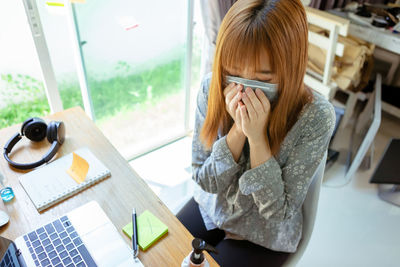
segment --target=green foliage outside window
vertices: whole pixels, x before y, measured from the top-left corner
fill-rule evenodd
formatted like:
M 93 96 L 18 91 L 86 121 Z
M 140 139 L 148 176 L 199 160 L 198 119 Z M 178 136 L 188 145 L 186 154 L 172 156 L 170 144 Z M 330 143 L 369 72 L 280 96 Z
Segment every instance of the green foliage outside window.
M 120 61 L 115 68 L 115 76 L 105 79 L 101 79 L 98 77 L 89 77 L 89 84 L 91 92 L 92 100 L 95 110 L 96 120 L 101 121 L 113 116 L 119 112 L 141 108 L 145 108 L 156 103 L 171 94 L 179 92 L 182 88 L 184 68 L 181 57 L 135 73 L 133 73 L 128 63 Z M 43 116 L 50 113 L 49 107 L 42 82 L 35 79 L 27 75 L 20 75 L 5 74 L 1 75 L 2 82 L 6 85 L 4 89 L 0 90 L 0 98 L 3 103 L 0 103 L 0 129 L 15 124 L 23 122 L 26 118 L 36 116 Z M 76 84 L 69 82 L 59 82 L 60 93 L 63 103 L 64 109 L 76 106 L 83 106 L 81 97 L 81 93 Z M 198 76 L 199 68 L 192 69 L 192 75 Z M 194 60 L 199 61 L 199 54 L 195 54 Z

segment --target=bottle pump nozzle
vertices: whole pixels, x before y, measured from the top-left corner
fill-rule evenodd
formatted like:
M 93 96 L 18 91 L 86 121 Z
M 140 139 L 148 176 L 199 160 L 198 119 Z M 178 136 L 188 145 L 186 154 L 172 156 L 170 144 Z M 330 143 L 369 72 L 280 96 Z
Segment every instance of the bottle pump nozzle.
M 204 256 L 203 252 L 204 250 L 208 252 L 213 252 L 217 254 L 219 254 L 218 253 L 217 249 L 212 246 L 208 244 L 203 240 L 199 238 L 195 238 L 192 242 L 193 252 L 191 256 L 191 261 L 195 264 L 201 264 L 204 260 Z

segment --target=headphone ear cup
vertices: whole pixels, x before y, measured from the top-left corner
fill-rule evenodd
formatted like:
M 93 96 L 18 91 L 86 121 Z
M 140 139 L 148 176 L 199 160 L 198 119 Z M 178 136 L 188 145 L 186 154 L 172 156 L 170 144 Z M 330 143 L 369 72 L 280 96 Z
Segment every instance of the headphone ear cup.
M 30 118 L 26 120 L 25 120 L 22 125 L 21 128 L 21 135 L 24 135 L 25 130 L 28 123 L 32 122 L 35 118 Z
M 47 139 L 49 143 L 52 143 L 57 140 L 57 134 L 56 123 L 53 121 L 51 121 L 48 125 L 47 130 L 47 134 L 46 132 Z
M 61 121 L 51 121 L 48 126 L 47 131 L 47 139 L 50 143 L 54 143 L 52 142 L 57 141 L 60 145 L 63 144 L 65 136 L 65 127 L 63 122 Z
M 34 117 L 34 118 L 29 119 L 24 122 L 21 128 L 21 134 L 26 136 L 26 137 L 32 141 L 37 142 L 41 141 L 46 137 L 47 125 L 42 119 Z

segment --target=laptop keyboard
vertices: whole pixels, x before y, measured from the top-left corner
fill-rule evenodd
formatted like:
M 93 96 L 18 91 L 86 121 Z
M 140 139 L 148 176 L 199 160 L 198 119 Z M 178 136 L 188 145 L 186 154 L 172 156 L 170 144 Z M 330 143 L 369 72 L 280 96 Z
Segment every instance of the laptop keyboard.
M 89 266 L 87 267 L 97 266 L 66 215 L 55 221 L 37 229 L 37 230 L 30 233 L 24 236 L 24 239 L 29 249 L 29 251 L 37 267 L 38 266 L 52 266 L 59 267 L 63 266 L 72 267 L 74 266 L 79 267 Z
M 10 250 L 7 250 L 7 251 L 4 256 L 3 259 L 0 264 L 1 267 L 13 267 L 17 265 L 15 264 L 12 256 L 11 255 Z

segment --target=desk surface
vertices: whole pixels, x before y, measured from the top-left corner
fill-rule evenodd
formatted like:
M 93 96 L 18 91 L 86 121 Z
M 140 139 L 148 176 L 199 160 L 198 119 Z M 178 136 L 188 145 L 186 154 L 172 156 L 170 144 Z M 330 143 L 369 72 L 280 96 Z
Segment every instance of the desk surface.
M 131 221 L 131 210 L 134 206 L 139 214 L 148 209 L 167 225 L 169 229 L 169 233 L 145 252 L 141 251 L 139 257 L 145 266 L 159 266 L 161 262 L 163 266 L 180 266 L 182 261 L 191 251 L 192 236 L 187 230 L 130 166 L 126 160 L 122 157 L 96 126 L 86 115 L 80 107 L 53 114 L 45 118 L 47 122 L 51 120 L 63 120 L 66 127 L 66 139 L 56 156 L 58 158 L 86 145 L 110 170 L 113 176 L 39 213 L 18 181 L 18 177 L 26 172 L 10 168 L 2 155 L 0 161 L 0 170 L 7 179 L 7 184 L 13 187 L 16 198 L 5 205 L 10 216 L 10 222 L 0 229 L 0 235 L 13 240 L 17 237 L 50 221 L 92 200 L 97 201 L 120 232 L 125 241 L 131 246 L 131 242 L 122 232 L 122 227 Z M 51 145 L 46 140 L 35 144 L 24 138 L 13 148 L 12 157 L 16 162 L 32 162 L 41 158 Z M 7 128 L 0 130 L 0 147 L 4 145 L 11 136 L 20 130 L 20 125 L 15 125 Z M 211 266 L 218 266 L 214 260 L 207 254 L 206 256 Z

